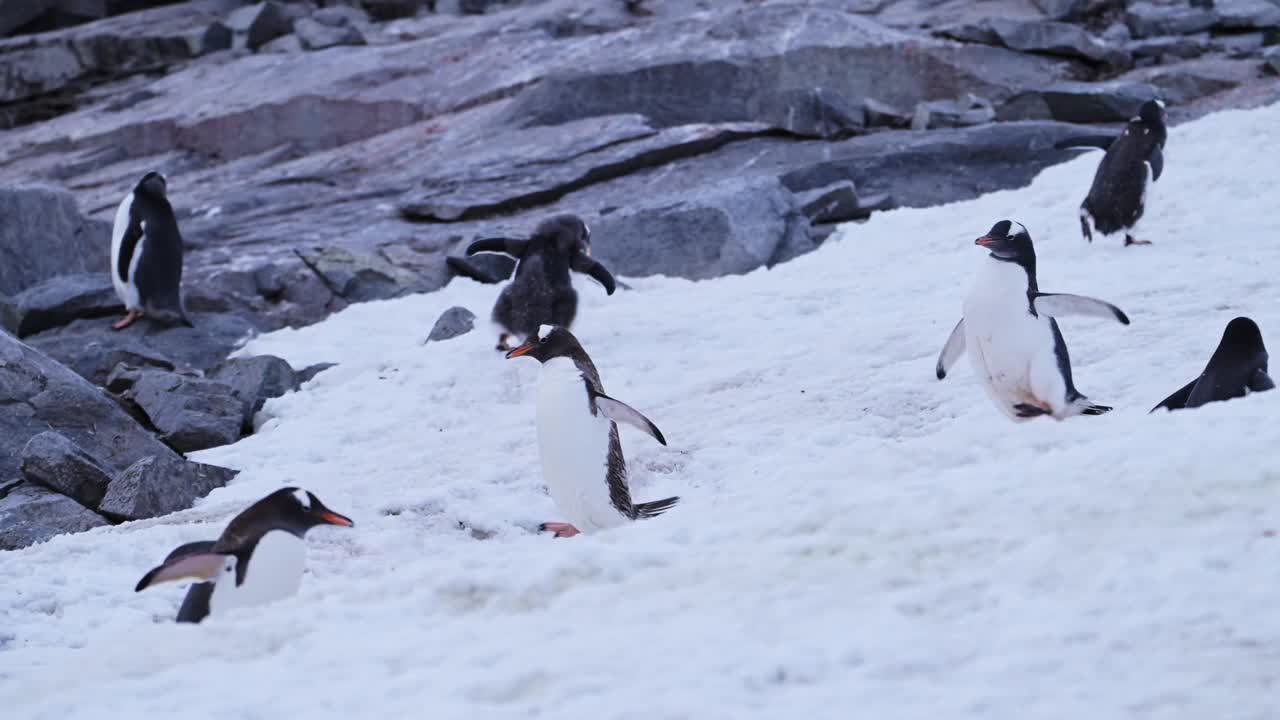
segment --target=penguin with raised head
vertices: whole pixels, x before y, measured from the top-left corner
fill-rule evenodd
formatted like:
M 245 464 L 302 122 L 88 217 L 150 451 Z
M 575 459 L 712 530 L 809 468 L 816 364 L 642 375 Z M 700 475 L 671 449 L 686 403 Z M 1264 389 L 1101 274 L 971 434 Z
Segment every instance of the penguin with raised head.
M 1158 404 L 1152 411 L 1162 408 L 1173 410 L 1199 407 L 1207 403 L 1238 398 L 1250 393 L 1274 389 L 1276 385 L 1268 373 L 1268 356 L 1258 325 L 1249 317 L 1238 317 L 1228 322 L 1219 344 L 1202 373 L 1196 378 Z
M 1165 104 L 1159 100 L 1150 100 L 1142 105 L 1137 116 L 1131 119 L 1120 135 L 1098 135 L 1069 138 L 1054 145 L 1058 149 L 1081 148 L 1098 148 L 1106 151 L 1096 171 L 1090 190 L 1079 210 L 1082 233 L 1086 240 L 1093 242 L 1093 228 L 1104 235 L 1125 231 L 1125 246 L 1150 244 L 1150 241 L 1134 239 L 1133 229 L 1144 214 L 1149 185 L 1158 180 L 1163 170 L 1163 150 L 1167 137 Z
M 300 587 L 305 561 L 304 537 L 308 530 L 319 525 L 354 526 L 350 519 L 327 508 L 314 494 L 296 487 L 287 487 L 276 491 L 255 503 L 232 519 L 218 540 L 187 543 L 172 551 L 161 565 L 148 572 L 135 587 L 135 592 L 160 583 L 189 579 L 201 581 L 190 587 L 176 618 L 178 622 L 200 623 L 207 615 L 221 613 L 233 608 L 266 604 L 294 595 Z
M 1091 403 L 1074 385 L 1067 348 L 1055 318 L 1067 315 L 1085 315 L 1112 319 L 1127 325 L 1130 321 L 1120 309 L 1108 303 L 1085 296 L 1040 292 L 1037 284 L 1035 251 L 1028 231 L 1020 223 L 1015 231 L 1010 220 L 1001 220 L 974 243 L 988 250 L 990 254 L 963 305 L 963 316 L 953 330 L 937 361 L 936 374 L 941 381 L 961 353 L 967 352 L 974 369 L 994 403 L 1011 418 L 1018 422 L 1044 415 L 1060 420 L 1079 414 L 1100 415 L 1112 408 Z
M 632 503 L 617 423 L 629 423 L 666 446 L 666 440 L 654 423 L 628 405 L 605 394 L 597 369 L 574 335 L 564 328 L 544 325 L 523 344 L 507 353 L 507 359 L 528 356 L 541 361 L 536 406 L 538 440 L 544 477 L 553 500 L 569 522 L 545 523 L 539 528 L 563 537 L 619 526 L 634 520 L 654 517 L 676 505 L 678 496 L 645 503 Z
M 473 255 L 479 252 L 496 252 L 508 254 L 518 260 L 514 278 L 501 292 L 493 308 L 492 319 L 503 329 L 496 349 L 505 351 L 512 348 L 507 339 L 513 335 L 519 343 L 531 337 L 543 323 L 569 328 L 576 315 L 578 297 L 570 278 L 570 270 L 589 275 L 600 283 L 610 296 L 616 290 L 616 284 L 609 271 L 591 257 L 590 230 L 582 219 L 573 214 L 563 214 L 546 219 L 539 224 L 530 238 L 489 238 L 476 241 L 467 248 L 466 255 Z
M 167 181 L 159 172 L 148 172 L 119 205 L 115 218 L 112 237 L 110 270 L 116 293 L 126 308 L 127 315 L 112 326 L 116 331 L 127 327 L 145 314 L 163 321 L 190 326 L 181 297 L 181 281 L 183 269 L 183 242 L 175 215 L 167 197 Z

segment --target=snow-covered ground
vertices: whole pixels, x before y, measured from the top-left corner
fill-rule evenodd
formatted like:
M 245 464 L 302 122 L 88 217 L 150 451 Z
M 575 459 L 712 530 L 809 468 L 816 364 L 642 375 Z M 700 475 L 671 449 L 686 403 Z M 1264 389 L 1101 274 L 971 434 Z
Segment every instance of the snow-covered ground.
M 180 716 L 184 718 L 891 718 L 901 720 L 1116 718 L 1275 719 L 1280 709 L 1280 395 L 1279 391 L 1181 413 L 1146 412 L 1201 370 L 1231 317 L 1248 314 L 1280 348 L 1279 107 L 1215 115 L 1173 131 L 1142 235 L 1156 245 L 1125 250 L 1117 238 L 1085 245 L 1075 216 L 1100 154 L 1048 169 L 1028 188 L 934 209 L 880 213 L 809 255 L 773 270 L 699 283 L 653 277 L 611 297 L 587 281 L 576 331 L 599 368 L 607 391 L 652 418 L 670 441 L 665 449 L 630 427 L 621 429 L 638 501 L 679 494 L 683 502 L 666 516 L 602 534 L 557 541 L 533 531 L 539 522 L 560 519 L 542 487 L 534 427 L 535 360 L 502 360 L 488 328 L 445 343 L 421 344 L 438 313 L 458 303 L 486 318 L 498 288 L 457 280 L 441 293 L 355 306 L 317 326 L 256 339 L 246 351 L 280 354 L 296 364 L 340 362 L 297 393 L 267 404 L 258 435 L 197 457 L 244 471 L 186 513 L 66 537 L 0 558 L 0 715 L 17 720 Z M 1133 317 L 1130 327 L 1082 317 L 1062 321 L 1081 391 L 1116 410 L 1105 417 L 1012 424 L 988 402 L 965 360 L 941 383 L 932 368 L 984 252 L 972 240 L 1006 216 L 1027 224 L 1038 246 L 1042 290 L 1089 294 L 1117 303 Z M 170 623 L 184 590 L 175 584 L 134 594 L 134 582 L 178 543 L 212 537 L 245 504 L 284 484 L 301 484 L 356 521 L 355 529 L 319 528 L 309 536 L 309 570 L 298 598 L 187 627 Z

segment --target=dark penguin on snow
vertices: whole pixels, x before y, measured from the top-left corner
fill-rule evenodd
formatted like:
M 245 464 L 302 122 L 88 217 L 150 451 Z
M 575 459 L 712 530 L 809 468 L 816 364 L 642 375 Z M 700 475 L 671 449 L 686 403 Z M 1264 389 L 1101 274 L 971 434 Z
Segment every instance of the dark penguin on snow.
M 1161 402 L 1152 411 L 1162 408 L 1170 410 L 1199 407 L 1207 403 L 1243 397 L 1250 392 L 1259 392 L 1274 389 L 1276 384 L 1268 374 L 1268 357 L 1258 325 L 1248 317 L 1237 317 L 1230 322 L 1225 329 L 1220 342 L 1204 370 L 1199 376 Z
M 1055 318 L 1067 315 L 1084 315 L 1107 318 L 1129 325 L 1129 318 L 1118 308 L 1100 300 L 1077 295 L 1039 292 L 1037 281 L 1035 252 L 1029 232 L 1019 223 L 1016 233 L 1009 220 L 1001 220 L 974 243 L 988 250 L 990 255 L 963 305 L 963 316 L 953 330 L 938 359 L 935 373 L 941 381 L 962 352 L 967 352 L 974 369 L 994 403 L 1011 418 L 1018 422 L 1044 415 L 1060 420 L 1080 414 L 1101 415 L 1112 408 L 1093 403 L 1074 386 L 1067 348 Z
M 164 175 L 149 171 L 119 205 L 114 222 L 111 251 L 111 274 L 116 293 L 126 308 L 127 315 L 112 326 L 116 331 L 125 328 L 145 314 L 167 321 L 190 326 L 181 298 L 181 282 L 183 267 L 183 242 L 173 210 L 167 198 L 167 184 Z
M 677 504 L 678 496 L 645 503 L 633 503 L 616 422 L 630 423 L 666 446 L 665 437 L 651 421 L 630 406 L 605 394 L 597 369 L 576 338 L 566 328 L 544 325 L 524 344 L 508 352 L 507 358 L 529 356 L 541 361 L 536 403 L 537 429 L 543 473 L 550 495 L 569 523 L 544 523 L 539 529 L 553 531 L 558 538 L 619 526 L 631 521 L 657 516 Z
M 187 543 L 172 551 L 162 564 L 148 572 L 137 584 L 135 592 L 163 582 L 193 579 L 202 581 L 190 587 L 177 616 L 177 622 L 199 623 L 208 615 L 221 613 L 233 608 L 266 604 L 296 594 L 301 584 L 306 550 L 303 538 L 309 529 L 321 525 L 354 526 L 350 519 L 327 508 L 314 494 L 296 487 L 285 487 L 256 502 L 233 519 L 218 540 Z
M 610 296 L 616 289 L 615 281 L 607 269 L 591 258 L 590 231 L 586 224 L 576 215 L 562 214 L 540 222 L 529 239 L 493 238 L 478 240 L 468 247 L 466 254 L 471 255 L 480 252 L 498 252 L 510 255 L 519 261 L 513 279 L 501 292 L 494 306 L 492 318 L 503 330 L 497 348 L 504 351 L 511 349 L 507 336 L 514 336 L 519 343 L 532 336 L 543 323 L 569 328 L 576 315 L 578 297 L 570 279 L 570 270 L 589 275 L 602 285 Z
M 1102 149 L 1106 152 L 1097 169 L 1089 193 L 1080 208 L 1081 229 L 1085 238 L 1092 243 L 1094 229 L 1103 234 L 1110 234 L 1123 230 L 1125 234 L 1125 246 L 1151 243 L 1135 239 L 1132 230 L 1144 214 L 1149 185 L 1160 178 L 1163 168 L 1163 148 L 1167 139 L 1165 104 L 1159 100 L 1150 100 L 1142 105 L 1137 116 L 1131 119 L 1119 136 L 1107 135 L 1077 137 L 1056 143 L 1058 149 L 1085 147 Z

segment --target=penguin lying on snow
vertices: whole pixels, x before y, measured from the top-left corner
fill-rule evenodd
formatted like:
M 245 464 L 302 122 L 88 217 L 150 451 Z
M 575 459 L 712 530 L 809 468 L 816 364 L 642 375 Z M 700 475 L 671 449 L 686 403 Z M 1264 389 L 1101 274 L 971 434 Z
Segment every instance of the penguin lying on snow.
M 1254 321 L 1246 317 L 1237 317 L 1227 325 L 1218 346 L 1204 370 L 1199 376 L 1157 405 L 1152 411 L 1162 408 L 1170 410 L 1199 407 L 1207 403 L 1243 397 L 1250 392 L 1259 392 L 1274 389 L 1276 384 L 1268 374 L 1268 357 L 1259 328 Z
M 967 351 L 972 365 L 995 404 L 1016 422 L 1046 414 L 1059 420 L 1079 414 L 1100 415 L 1112 408 L 1091 403 L 1073 384 L 1068 351 L 1055 317 L 1074 314 L 1108 318 L 1129 325 L 1129 318 L 1117 307 L 1096 299 L 1076 295 L 1039 292 L 1036 276 L 1036 258 L 1031 238 L 1024 225 L 1011 235 L 1012 223 L 1003 219 L 974 243 L 989 250 L 989 257 L 963 304 L 963 316 L 953 330 L 938 359 L 935 373 L 941 381 L 962 352 Z
M 541 362 L 536 405 L 538 438 L 544 477 L 553 500 L 570 523 L 545 523 L 539 529 L 554 531 L 557 538 L 613 527 L 661 514 L 678 503 L 678 496 L 636 505 L 632 501 L 616 422 L 630 423 L 666 446 L 666 441 L 659 429 L 641 413 L 604 393 L 599 373 L 579 342 L 567 329 L 544 325 L 526 343 L 508 352 L 507 359 L 529 355 Z
M 111 274 L 116 293 L 127 309 L 126 316 L 112 325 L 113 329 L 120 330 L 130 325 L 145 313 L 167 321 L 190 326 L 181 298 L 181 281 L 183 266 L 183 242 L 174 213 L 167 199 L 167 185 L 164 176 L 156 172 L 148 172 L 122 201 L 117 210 L 113 228 L 111 252 Z
M 476 241 L 467 248 L 466 255 L 473 255 L 478 252 L 504 252 L 518 260 L 513 281 L 502 290 L 494 307 L 492 318 L 503 330 L 496 349 L 509 351 L 508 336 L 513 335 L 520 341 L 530 337 L 544 323 L 568 328 L 576 316 L 577 296 L 569 276 L 570 270 L 588 274 L 602 284 L 610 296 L 616 290 L 614 279 L 604 267 L 591 258 L 590 231 L 584 222 L 575 215 L 565 214 L 552 217 L 540 223 L 530 239 L 492 238 Z
M 1085 147 L 1102 149 L 1106 152 L 1097 169 L 1089 193 L 1080 208 L 1080 221 L 1083 235 L 1090 243 L 1093 239 L 1091 225 L 1104 235 L 1125 230 L 1125 246 L 1151 243 L 1133 238 L 1132 230 L 1144 214 L 1148 184 L 1158 180 L 1163 170 L 1163 150 L 1167 137 L 1165 105 L 1161 100 L 1151 100 L 1142 105 L 1137 117 L 1132 118 L 1119 136 L 1105 135 L 1077 137 L 1059 142 L 1054 147 L 1061 149 Z
M 207 616 L 238 607 L 266 604 L 295 594 L 300 586 L 305 558 L 304 536 L 310 528 L 320 525 L 354 526 L 351 520 L 328 509 L 314 494 L 295 487 L 285 487 L 256 502 L 233 519 L 216 542 L 206 541 L 187 543 L 172 551 L 162 564 L 148 572 L 135 587 L 136 592 L 156 584 L 186 579 L 202 580 L 190 588 L 177 616 L 177 621 L 198 623 Z

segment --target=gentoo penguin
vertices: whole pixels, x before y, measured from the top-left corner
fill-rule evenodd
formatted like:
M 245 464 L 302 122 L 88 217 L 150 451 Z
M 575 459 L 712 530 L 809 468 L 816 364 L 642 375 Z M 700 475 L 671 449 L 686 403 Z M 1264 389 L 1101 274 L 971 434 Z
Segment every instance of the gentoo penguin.
M 319 525 L 354 526 L 350 519 L 327 508 L 314 494 L 296 487 L 287 487 L 276 491 L 255 503 L 232 519 L 218 540 L 187 543 L 172 551 L 162 564 L 148 572 L 134 588 L 137 592 L 159 583 L 188 579 L 202 580 L 190 588 L 177 616 L 177 621 L 198 623 L 207 616 L 238 607 L 266 604 L 295 594 L 300 587 L 305 559 L 304 536 L 309 529 Z
M 960 354 L 967 349 L 972 365 L 995 404 L 1016 422 L 1046 414 L 1059 420 L 1079 414 L 1100 415 L 1112 408 L 1091 403 L 1073 384 L 1068 351 L 1055 317 L 1074 314 L 1110 318 L 1129 325 L 1129 318 L 1115 306 L 1096 299 L 1076 295 L 1039 292 L 1036 275 L 1036 258 L 1030 234 L 1020 223 L 1014 234 L 1011 221 L 1001 220 L 974 243 L 989 250 L 989 256 L 963 305 L 963 316 L 953 330 L 940 355 L 936 367 L 937 378 L 943 379 Z
M 1054 146 L 1060 149 L 1083 147 L 1099 148 L 1106 151 L 1096 171 L 1091 188 L 1079 210 L 1082 233 L 1090 243 L 1093 238 L 1093 227 L 1105 235 L 1125 230 L 1125 246 L 1150 244 L 1150 241 L 1135 239 L 1131 231 L 1144 214 L 1148 184 L 1159 180 L 1163 167 L 1163 150 L 1167 137 L 1165 105 L 1161 100 L 1150 100 L 1142 105 L 1137 116 L 1132 118 L 1119 136 L 1103 135 L 1078 137 L 1059 142 Z
M 1161 408 L 1171 410 L 1198 407 L 1210 402 L 1239 398 L 1251 392 L 1259 392 L 1274 389 L 1276 384 L 1268 374 L 1268 357 L 1259 328 L 1254 321 L 1246 317 L 1237 317 L 1228 323 L 1220 342 L 1204 370 L 1199 376 L 1164 400 L 1151 411 Z
M 541 361 L 536 407 L 538 438 L 544 477 L 553 500 L 570 523 L 545 523 L 539 530 L 551 530 L 558 538 L 618 526 L 630 521 L 657 516 L 677 504 L 678 496 L 640 504 L 632 503 L 616 422 L 630 423 L 666 446 L 666 441 L 659 429 L 641 413 L 604 393 L 599 373 L 578 340 L 565 328 L 543 325 L 528 341 L 506 354 L 507 359 L 528 355 Z
M 591 258 L 590 231 L 586 224 L 576 215 L 564 214 L 552 217 L 540 223 L 529 239 L 493 238 L 478 240 L 467 248 L 466 255 L 482 252 L 500 252 L 513 256 L 518 262 L 513 281 L 503 289 L 494 306 L 492 318 L 503 330 L 497 346 L 498 350 L 509 350 L 508 336 L 515 336 L 520 343 L 532 336 L 541 324 L 551 324 L 568 328 L 576 316 L 577 296 L 570 279 L 569 270 L 588 274 L 601 284 L 610 296 L 615 290 L 615 280 L 603 266 Z
M 166 178 L 158 172 L 148 172 L 119 205 L 114 222 L 111 251 L 111 274 L 116 293 L 127 309 L 126 316 L 112 325 L 115 330 L 126 328 L 145 313 L 163 320 L 191 326 L 185 312 L 180 292 L 183 267 L 183 242 L 174 213 L 167 198 Z

